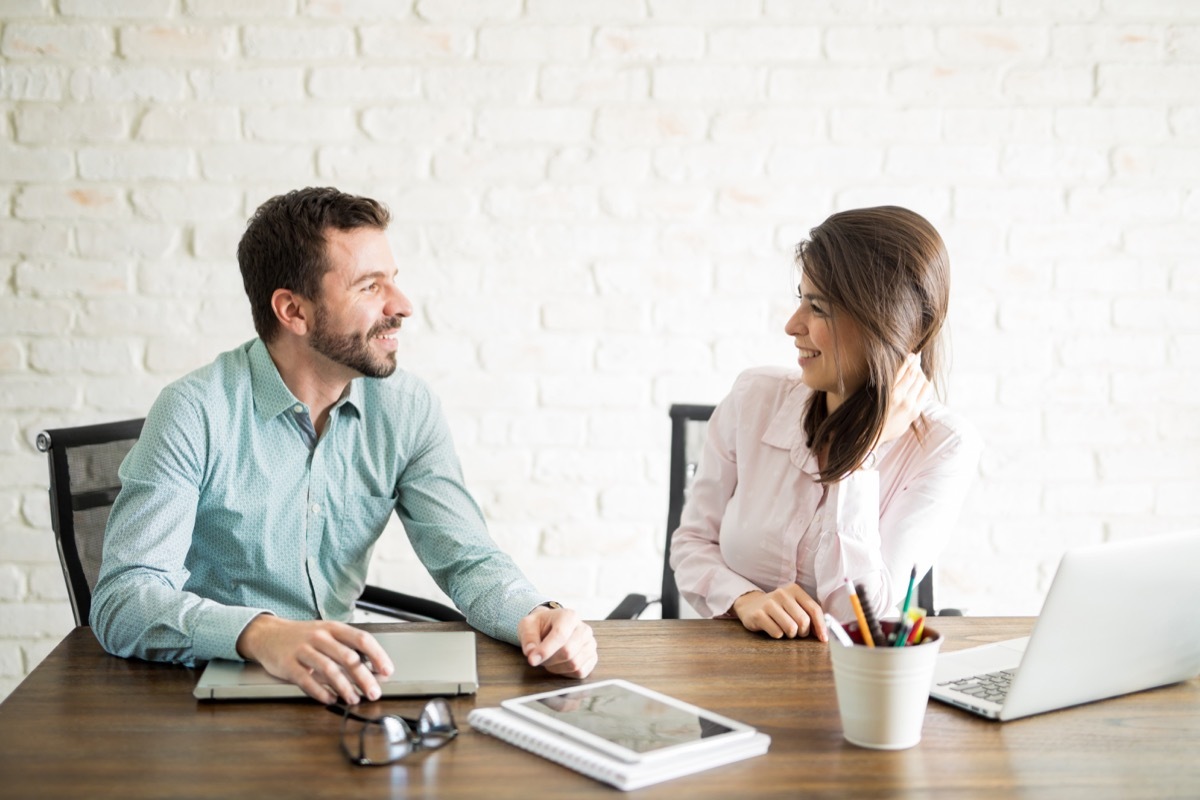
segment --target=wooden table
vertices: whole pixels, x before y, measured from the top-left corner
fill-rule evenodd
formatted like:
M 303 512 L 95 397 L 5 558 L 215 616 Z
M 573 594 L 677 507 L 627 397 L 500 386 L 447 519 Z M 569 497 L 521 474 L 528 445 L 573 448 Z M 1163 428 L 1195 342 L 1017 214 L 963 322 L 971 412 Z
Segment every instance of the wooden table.
M 768 755 L 639 790 L 636 797 L 697 798 L 946 796 L 951 797 L 1200 797 L 1200 680 L 1009 723 L 988 722 L 931 700 L 920 746 L 900 752 L 862 750 L 843 741 L 826 646 L 814 641 L 774 641 L 747 632 L 735 621 L 605 621 L 594 623 L 601 650 L 601 663 L 589 680 L 622 677 L 754 725 L 773 736 Z M 479 693 L 452 703 L 463 733 L 447 748 L 389 768 L 351 766 L 338 750 L 339 718 L 309 701 L 198 703 L 190 694 L 198 673 L 182 667 L 125 660 L 104 654 L 88 628 L 77 628 L 0 705 L 0 797 L 315 797 L 560 798 L 621 796 L 616 790 L 469 729 L 464 722 L 471 708 L 562 685 L 562 681 L 525 666 L 514 648 L 478 635 Z M 1031 619 L 947 618 L 935 621 L 949 649 L 1027 634 Z M 403 713 L 419 711 L 420 700 L 391 700 L 386 708 Z M 463 629 L 461 624 L 430 624 L 420 629 Z

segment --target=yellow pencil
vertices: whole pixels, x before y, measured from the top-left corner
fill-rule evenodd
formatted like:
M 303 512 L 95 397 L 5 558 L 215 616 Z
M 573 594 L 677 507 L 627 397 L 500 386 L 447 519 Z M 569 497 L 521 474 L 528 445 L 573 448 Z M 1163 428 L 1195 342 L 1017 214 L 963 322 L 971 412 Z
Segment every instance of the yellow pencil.
M 862 607 L 860 603 L 855 590 L 848 577 L 845 582 L 849 593 L 850 600 L 864 643 L 868 647 L 876 647 L 865 618 Z

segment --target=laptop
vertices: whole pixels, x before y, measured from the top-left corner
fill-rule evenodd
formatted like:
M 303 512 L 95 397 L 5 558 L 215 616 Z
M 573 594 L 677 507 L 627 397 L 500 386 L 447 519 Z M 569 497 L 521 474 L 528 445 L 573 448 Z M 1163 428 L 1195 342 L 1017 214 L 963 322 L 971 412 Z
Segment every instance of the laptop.
M 1011 720 L 1190 679 L 1200 674 L 1200 530 L 1071 549 L 1062 558 L 1040 614 L 1030 636 L 939 655 L 930 696 L 991 719 Z
M 475 642 L 475 633 L 468 631 L 454 632 L 398 632 L 373 634 L 394 663 L 394 673 L 380 684 L 383 696 L 417 696 L 474 694 L 478 688 Z M 274 699 L 306 696 L 300 688 L 271 676 L 257 663 L 213 659 L 208 663 L 192 694 L 202 700 L 253 699 Z

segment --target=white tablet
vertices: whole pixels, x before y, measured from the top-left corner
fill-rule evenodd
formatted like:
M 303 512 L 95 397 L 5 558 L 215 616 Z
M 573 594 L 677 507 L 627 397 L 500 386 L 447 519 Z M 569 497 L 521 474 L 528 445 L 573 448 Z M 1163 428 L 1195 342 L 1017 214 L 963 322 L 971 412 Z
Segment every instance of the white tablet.
M 655 761 L 720 747 L 725 744 L 749 738 L 756 732 L 752 727 L 626 681 L 615 679 L 506 700 L 501 705 L 510 711 L 629 763 Z

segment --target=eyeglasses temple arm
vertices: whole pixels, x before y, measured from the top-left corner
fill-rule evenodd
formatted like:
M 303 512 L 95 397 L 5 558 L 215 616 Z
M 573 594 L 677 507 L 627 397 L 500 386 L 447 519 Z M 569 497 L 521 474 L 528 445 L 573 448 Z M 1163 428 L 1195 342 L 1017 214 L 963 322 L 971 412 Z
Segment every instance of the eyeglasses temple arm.
M 378 723 L 381 719 L 365 717 L 355 712 L 348 707 L 337 703 L 334 703 L 325 705 L 325 709 L 340 716 L 343 716 L 360 722 L 371 723 Z M 419 720 L 398 715 L 388 715 L 395 716 L 402 720 L 407 724 L 415 731 L 419 724 Z

